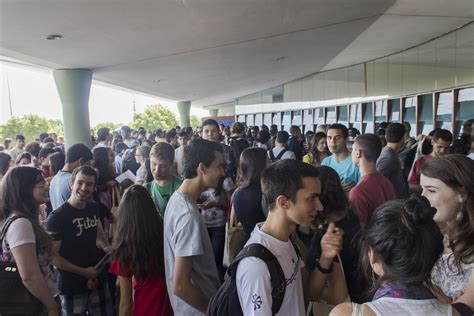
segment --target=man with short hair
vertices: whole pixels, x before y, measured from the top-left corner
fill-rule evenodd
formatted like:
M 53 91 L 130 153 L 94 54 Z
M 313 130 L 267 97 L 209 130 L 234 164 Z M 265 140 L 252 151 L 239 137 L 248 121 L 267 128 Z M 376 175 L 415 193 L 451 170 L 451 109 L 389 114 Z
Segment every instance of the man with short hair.
M 409 194 L 408 189 L 407 180 L 404 176 L 401 162 L 398 153 L 405 143 L 405 133 L 406 131 L 405 126 L 399 123 L 391 123 L 387 128 L 385 137 L 388 144 L 383 148 L 379 157 L 376 163 L 376 167 L 377 171 L 384 175 L 386 179 L 391 182 L 395 191 L 396 198 L 401 199 L 408 198 Z
M 420 173 L 421 165 L 424 161 L 433 158 L 431 157 L 437 158 L 441 157 L 449 153 L 449 148 L 453 140 L 453 135 L 449 130 L 443 129 L 439 129 L 435 131 L 431 140 L 431 143 L 433 147 L 432 153 L 423 156 L 417 159 L 414 163 L 412 172 L 409 181 L 410 189 L 416 192 L 421 192 L 420 179 Z
M 219 143 L 201 139 L 197 139 L 190 142 L 184 149 L 184 180 L 180 188 L 173 194 L 168 203 L 164 216 L 164 245 L 166 280 L 172 306 L 176 315 L 205 315 L 210 297 L 216 292 L 220 284 L 218 273 L 209 236 L 197 204 L 197 200 L 203 191 L 209 188 L 216 188 L 221 178 L 225 175 L 222 154 L 223 150 Z
M 305 153 L 304 144 L 304 138 L 302 137 L 302 133 L 300 128 L 296 125 L 292 125 L 290 128 L 290 132 L 291 136 L 288 141 L 288 150 L 292 151 L 295 155 L 295 159 L 301 161 L 302 161 L 302 158 Z
M 188 139 L 188 134 L 183 130 L 182 129 L 178 135 L 178 139 L 179 147 L 175 149 L 175 161 L 177 165 L 177 169 L 178 177 L 182 178 L 183 166 L 184 147 L 187 145 Z
M 294 153 L 286 148 L 288 143 L 289 136 L 288 132 L 284 131 L 279 131 L 277 134 L 275 141 L 275 147 L 269 150 L 268 152 L 268 156 L 271 162 L 275 162 L 281 159 L 296 159 L 296 157 Z
M 261 177 L 263 206 L 268 210 L 268 216 L 265 222 L 257 224 L 246 245 L 259 244 L 263 246 L 275 256 L 283 271 L 286 282 L 285 287 L 285 292 L 280 309 L 275 315 L 306 315 L 305 308 L 305 301 L 317 301 L 323 298 L 323 292 L 326 287 L 341 288 L 336 297 L 330 297 L 336 302 L 342 302 L 348 296 L 343 274 L 339 267 L 333 270 L 333 260 L 339 253 L 342 247 L 342 239 L 343 231 L 331 223 L 321 241 L 321 253 L 315 270 L 310 274 L 306 268 L 303 260 L 299 255 L 294 246 L 290 236 L 296 233 L 296 229 L 298 225 L 309 228 L 323 210 L 323 206 L 320 200 L 321 188 L 318 171 L 315 167 L 297 160 L 280 160 L 264 170 Z M 261 259 L 254 257 L 246 257 L 239 262 L 235 276 L 238 295 L 243 315 L 272 315 L 272 280 L 266 263 Z
M 121 129 L 121 135 L 123 139 L 123 143 L 125 143 L 129 148 L 133 148 L 137 146 L 139 146 L 139 141 L 131 136 L 131 131 L 130 127 L 126 126 L 122 126 Z
M 49 192 L 51 205 L 53 210 L 58 208 L 67 200 L 68 200 L 71 194 L 70 181 L 72 172 L 78 167 L 84 165 L 90 165 L 93 158 L 92 153 L 88 147 L 82 143 L 78 143 L 71 146 L 67 151 L 65 165 L 51 180 Z
M 351 152 L 347 149 L 348 136 L 349 136 L 347 127 L 341 124 L 333 124 L 328 127 L 327 134 L 327 142 L 328 148 L 332 155 L 322 160 L 322 165 L 328 166 L 334 169 L 340 176 L 342 186 L 345 191 L 348 192 L 357 184 L 360 178 L 360 173 L 358 167 L 353 164 L 351 156 Z
M 9 153 L 9 154 L 14 162 L 18 156 L 25 151 L 25 138 L 23 135 L 19 134 L 20 135 L 16 135 L 15 141 L 16 140 L 15 144 L 15 148 L 11 149 Z
M 62 315 L 113 315 L 112 301 L 106 279 L 106 272 L 102 267 L 95 267 L 106 254 L 96 246 L 97 234 L 97 227 L 101 217 L 100 205 L 90 201 L 93 191 L 94 193 L 97 178 L 95 170 L 91 167 L 85 165 L 76 168 L 70 177 L 70 185 L 72 189 L 71 195 L 65 203 L 50 213 L 46 222 L 46 228 L 53 238 L 54 247 L 60 249 L 53 256 L 52 261 L 59 271 L 59 285 Z
M 97 134 L 97 145 L 93 147 L 93 149 L 103 147 L 110 147 L 111 137 L 110 130 L 107 128 L 106 127 L 98 129 Z
M 179 147 L 178 139 L 177 134 L 174 130 L 167 132 L 165 136 L 166 142 L 174 147 L 175 149 Z
M 154 180 L 144 184 L 145 188 L 147 189 L 151 196 L 159 213 L 163 218 L 166 207 L 171 196 L 180 186 L 182 182 L 181 180 L 173 175 L 174 159 L 174 148 L 168 143 L 161 142 L 153 145 L 149 154 L 150 158 L 150 167 Z
M 232 148 L 229 146 L 221 143 L 223 149 L 223 153 L 224 165 L 226 176 L 232 178 L 230 179 L 235 180 L 237 171 L 237 164 L 235 159 L 235 155 Z M 209 140 L 215 142 L 220 143 L 221 140 L 221 135 L 219 131 L 219 125 L 214 119 L 208 119 L 203 122 L 202 127 L 202 139 Z
M 354 142 L 351 155 L 353 163 L 359 168 L 361 174 L 361 178 L 357 185 L 349 192 L 349 201 L 353 211 L 357 214 L 363 227 L 366 226 L 376 208 L 387 201 L 392 200 L 396 198 L 395 191 L 391 182 L 386 179 L 381 173 L 377 172 L 376 165 L 377 160 L 380 155 L 383 146 L 379 137 L 373 134 L 364 134 L 358 136 Z

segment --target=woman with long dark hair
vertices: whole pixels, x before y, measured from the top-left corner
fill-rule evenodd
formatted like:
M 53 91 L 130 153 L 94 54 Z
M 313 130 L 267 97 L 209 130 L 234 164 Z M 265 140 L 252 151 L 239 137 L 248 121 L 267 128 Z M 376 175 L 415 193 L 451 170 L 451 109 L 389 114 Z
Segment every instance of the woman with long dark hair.
M 322 160 L 327 157 L 331 155 L 327 147 L 326 138 L 326 134 L 322 132 L 318 132 L 312 136 L 308 154 L 303 157 L 303 162 L 310 164 L 316 167 L 321 165 Z
M 432 273 L 432 281 L 454 302 L 462 302 L 474 309 L 474 161 L 464 155 L 456 154 L 427 160 L 422 164 L 420 182 L 422 189 L 422 193 L 436 210 L 434 217 L 444 236 L 445 251 L 435 266 Z
M 367 286 L 362 278 L 358 277 L 359 246 L 358 242 L 361 234 L 361 228 L 359 220 L 357 216 L 350 208 L 348 199 L 346 194 L 342 187 L 339 175 L 334 169 L 326 166 L 317 167 L 319 174 L 319 179 L 321 183 L 321 194 L 320 199 L 324 209 L 317 217 L 314 226 L 315 234 L 311 242 L 306 259 L 307 266 L 312 272 L 316 267 L 316 261 L 321 254 L 320 243 L 324 231 L 331 222 L 344 231 L 343 242 L 343 248 L 340 254 L 348 291 L 351 300 L 355 302 L 364 302 L 367 300 L 366 295 Z
M 44 306 L 47 311 L 48 315 L 58 315 L 58 308 L 53 296 L 56 292 L 55 283 L 52 276 L 50 267 L 52 250 L 52 243 L 50 237 L 40 224 L 38 214 L 40 205 L 49 201 L 48 186 L 44 179 L 41 171 L 32 167 L 17 167 L 8 171 L 1 183 L 0 198 L 0 225 L 3 229 L 4 225 L 8 224 L 1 246 L 1 251 L 0 261 L 5 262 L 15 262 L 24 285 Z
M 148 192 L 143 186 L 133 185 L 125 193 L 119 206 L 116 228 L 111 250 L 112 256 L 114 260 L 109 271 L 119 277 L 120 295 L 119 315 L 173 315 L 173 313 L 167 292 L 165 277 L 163 241 L 163 220 L 157 211 L 154 203 Z
M 437 210 L 432 208 L 426 198 L 414 196 L 405 201 L 397 200 L 387 202 L 376 209 L 368 223 L 363 239 L 362 254 L 363 254 L 362 265 L 366 270 L 366 276 L 373 279 L 373 301 L 361 305 L 354 303 L 344 303 L 338 306 L 331 312 L 330 316 L 355 315 L 429 315 L 433 316 L 450 315 L 459 315 L 450 304 L 437 299 L 435 295 L 436 290 L 430 283 L 431 270 L 443 251 L 443 236 L 433 218 Z
M 249 238 L 257 223 L 264 221 L 266 217 L 263 211 L 261 202 L 262 194 L 260 183 L 260 175 L 267 165 L 268 159 L 266 149 L 254 147 L 245 149 L 242 153 L 238 170 L 237 183 L 238 187 L 232 197 L 232 204 L 237 218 L 244 228 Z

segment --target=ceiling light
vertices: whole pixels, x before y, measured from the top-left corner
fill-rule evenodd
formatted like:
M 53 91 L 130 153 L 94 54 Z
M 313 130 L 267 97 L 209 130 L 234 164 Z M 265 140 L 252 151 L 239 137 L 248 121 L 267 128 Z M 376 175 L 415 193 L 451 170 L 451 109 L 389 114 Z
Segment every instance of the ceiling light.
M 63 37 L 62 35 L 54 34 L 53 35 L 49 35 L 44 38 L 47 40 L 55 40 L 62 39 Z

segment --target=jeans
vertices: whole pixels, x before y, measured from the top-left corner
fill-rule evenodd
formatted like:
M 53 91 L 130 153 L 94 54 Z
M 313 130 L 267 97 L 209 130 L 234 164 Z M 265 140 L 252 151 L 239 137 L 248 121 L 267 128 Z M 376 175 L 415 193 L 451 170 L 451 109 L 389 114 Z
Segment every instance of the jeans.
M 219 227 L 207 227 L 207 229 L 210 239 L 213 250 L 215 260 L 220 279 L 222 281 L 224 276 L 225 270 L 222 263 L 223 261 L 224 250 L 225 238 L 225 226 L 221 226 Z

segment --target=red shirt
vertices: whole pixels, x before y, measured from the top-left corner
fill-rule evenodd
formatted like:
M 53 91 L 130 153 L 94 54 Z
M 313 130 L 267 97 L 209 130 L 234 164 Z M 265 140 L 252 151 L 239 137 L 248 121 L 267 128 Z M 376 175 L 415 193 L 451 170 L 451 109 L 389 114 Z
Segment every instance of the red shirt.
M 157 315 L 162 316 L 172 316 L 173 312 L 167 291 L 165 276 L 160 276 L 156 274 L 153 274 L 144 279 L 142 282 L 138 282 L 132 275 L 127 267 L 124 267 L 120 272 L 120 264 L 118 260 L 114 260 L 110 267 L 109 272 L 116 275 L 128 278 L 132 278 L 132 284 L 134 291 L 133 316 L 153 316 Z
M 359 219 L 363 226 L 367 225 L 370 218 L 375 209 L 387 201 L 392 200 L 396 198 L 395 191 L 391 182 L 384 177 L 381 173 L 374 173 L 363 176 L 355 187 L 349 192 L 349 202 L 354 212 L 358 215 Z
M 414 163 L 413 168 L 409 181 L 410 184 L 419 185 L 420 183 L 420 178 L 421 170 L 420 172 L 422 162 L 431 158 L 432 158 L 432 154 L 428 154 L 424 156 L 417 159 Z

